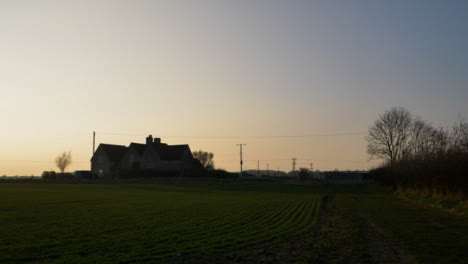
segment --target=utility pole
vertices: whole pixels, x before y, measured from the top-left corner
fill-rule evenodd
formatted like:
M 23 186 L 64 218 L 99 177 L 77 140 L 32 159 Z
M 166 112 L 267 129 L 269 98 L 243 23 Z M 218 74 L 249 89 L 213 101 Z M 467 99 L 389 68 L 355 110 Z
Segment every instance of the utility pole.
M 296 175 L 295 169 L 296 163 L 296 158 L 293 158 L 292 161 L 292 168 L 294 176 Z
M 240 175 L 242 178 L 242 172 L 243 174 L 242 167 L 243 163 L 242 154 L 242 146 L 246 146 L 246 144 L 238 144 L 236 145 L 240 147 Z
M 257 168 L 257 177 L 260 177 L 259 168 L 259 161 L 258 159 Z
M 267 163 L 267 175 L 270 176 L 269 173 L 269 163 Z
M 93 156 L 95 152 L 95 139 L 96 133 L 97 132 L 93 131 L 93 154 L 92 152 Z
M 278 169 L 277 176 L 280 176 L 280 170 L 278 165 Z
M 95 149 L 95 139 L 96 133 L 97 132 L 93 131 L 93 147 L 92 154 L 94 157 Z M 92 163 L 91 161 L 91 166 L 90 170 L 94 169 L 92 167 Z
M 315 179 L 315 176 L 313 170 L 313 164 L 311 161 L 310 166 L 310 174 L 312 179 Z

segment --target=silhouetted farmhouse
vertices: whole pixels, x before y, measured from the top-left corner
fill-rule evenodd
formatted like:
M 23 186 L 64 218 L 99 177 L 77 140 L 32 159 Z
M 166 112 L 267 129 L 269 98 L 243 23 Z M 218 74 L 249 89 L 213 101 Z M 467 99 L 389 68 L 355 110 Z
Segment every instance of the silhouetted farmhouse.
M 144 171 L 146 176 L 149 173 L 153 175 L 157 175 L 190 176 L 193 156 L 188 145 L 168 145 L 161 142 L 160 138 L 153 138 L 150 134 L 146 139 L 146 144 L 132 143 L 127 147 L 122 145 L 100 144 L 91 159 L 91 170 L 101 178 L 118 178 L 123 175 L 127 175 L 130 173 L 138 174 Z

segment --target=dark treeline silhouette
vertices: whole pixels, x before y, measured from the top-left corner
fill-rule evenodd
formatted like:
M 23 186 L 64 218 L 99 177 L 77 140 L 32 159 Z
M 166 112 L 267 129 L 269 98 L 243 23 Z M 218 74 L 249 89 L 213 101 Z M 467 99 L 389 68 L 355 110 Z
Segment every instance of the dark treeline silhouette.
M 261 169 L 261 170 L 252 169 L 248 170 L 244 170 L 243 173 L 248 173 L 248 174 L 261 177 L 262 176 L 286 176 L 287 174 L 287 172 L 281 171 L 276 170 L 272 168 L 271 170 L 265 170 Z
M 376 180 L 390 186 L 394 189 L 402 192 L 417 193 L 437 197 L 468 199 L 468 124 L 462 119 L 450 128 L 436 128 L 420 118 L 412 115 L 404 108 L 393 108 L 379 117 L 369 131 L 369 136 L 367 137 L 369 154 L 374 157 L 385 158 L 385 163 L 370 172 Z
M 42 174 L 42 179 L 48 179 L 46 180 L 57 179 L 73 179 L 73 174 L 71 173 L 67 173 L 61 172 L 63 173 L 57 173 L 54 171 L 44 171 Z

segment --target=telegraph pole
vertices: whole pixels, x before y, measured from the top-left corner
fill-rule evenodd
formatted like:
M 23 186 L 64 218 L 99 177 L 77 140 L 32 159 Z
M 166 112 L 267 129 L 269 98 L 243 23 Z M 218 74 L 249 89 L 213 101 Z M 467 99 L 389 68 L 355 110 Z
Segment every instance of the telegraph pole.
M 267 175 L 270 176 L 269 173 L 269 163 L 267 163 Z
M 278 169 L 277 176 L 280 176 L 280 170 L 278 165 Z
M 92 152 L 93 150 L 92 154 L 94 157 L 95 149 L 95 139 L 96 133 L 97 132 L 93 131 L 93 148 Z M 90 170 L 92 170 L 92 163 L 91 161 L 91 166 Z
M 292 160 L 292 164 L 293 174 L 296 175 L 295 169 L 296 163 L 296 158 L 293 158 Z
M 259 161 L 258 159 L 257 168 L 257 177 L 260 177 L 259 168 Z
M 95 152 L 95 139 L 96 133 L 97 132 L 93 131 L 93 154 L 92 152 L 93 156 Z
M 240 147 L 240 175 L 242 178 L 242 172 L 243 174 L 242 169 L 243 162 L 242 155 L 242 146 L 246 146 L 246 144 L 238 144 L 236 145 Z

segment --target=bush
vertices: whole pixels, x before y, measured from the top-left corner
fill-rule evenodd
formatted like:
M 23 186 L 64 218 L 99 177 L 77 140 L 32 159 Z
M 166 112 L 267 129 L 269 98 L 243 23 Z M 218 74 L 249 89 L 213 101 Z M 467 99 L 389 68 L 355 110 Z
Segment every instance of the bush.
M 58 173 L 56 177 L 58 179 L 74 179 L 73 174 L 71 173 Z
M 389 186 L 394 190 L 404 192 L 417 193 L 437 197 L 447 197 L 459 199 L 468 199 L 468 182 L 466 178 L 468 174 L 468 157 L 466 156 L 451 154 L 442 154 L 438 156 L 424 159 L 404 159 L 397 161 L 392 165 L 386 164 L 378 168 L 371 171 L 371 175 L 374 177 L 376 181 Z
M 202 177 L 206 177 L 207 173 L 207 171 L 198 159 L 192 159 L 192 169 L 190 177 L 200 178 Z
M 299 179 L 299 180 L 304 181 L 311 180 L 312 178 L 312 176 L 310 170 L 306 168 L 300 168 L 298 173 Z
M 45 179 L 57 179 L 57 173 L 54 171 L 44 171 L 42 174 L 42 178 Z
M 234 179 L 239 177 L 239 174 L 237 173 L 231 173 L 224 170 L 218 169 L 216 170 L 208 170 L 207 173 L 207 177 L 212 178 L 221 178 L 225 179 L 229 178 L 230 179 Z

